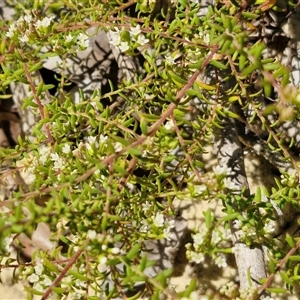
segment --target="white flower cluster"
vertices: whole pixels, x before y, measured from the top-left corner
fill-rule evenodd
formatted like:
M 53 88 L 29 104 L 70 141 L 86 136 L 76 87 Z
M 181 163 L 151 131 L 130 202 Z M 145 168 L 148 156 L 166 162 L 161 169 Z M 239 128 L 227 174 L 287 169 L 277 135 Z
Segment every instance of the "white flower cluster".
M 35 172 L 36 174 L 36 168 L 39 166 L 44 164 L 47 160 L 51 152 L 51 148 L 46 146 L 42 146 L 40 149 L 38 158 L 33 152 L 29 152 L 27 156 L 24 157 L 20 160 L 16 161 L 16 166 L 25 183 L 28 185 L 32 184 L 35 181 L 36 177 Z
M 165 126 L 164 124 L 165 129 L 169 131 L 174 129 L 174 124 L 173 120 L 168 120 L 165 124 Z
M 54 18 L 53 16 L 51 17 L 45 17 L 41 20 L 39 20 L 33 25 L 37 28 L 35 29 L 41 29 L 49 27 L 51 23 Z
M 4 247 L 4 251 L 7 253 L 11 253 L 12 251 L 12 246 L 13 238 L 11 237 L 5 237 L 3 243 Z
M 232 169 L 231 169 L 227 167 L 222 167 L 218 165 L 213 167 L 213 171 L 217 178 L 219 177 L 219 178 L 223 180 L 223 185 L 224 183 L 225 188 L 232 190 L 238 190 L 239 188 L 239 186 L 232 181 L 228 176 L 232 175 Z
M 34 28 L 38 31 L 42 31 L 50 26 L 51 23 L 55 16 L 45 17 L 42 19 L 38 20 L 34 20 L 34 19 L 30 11 L 26 11 L 26 12 L 25 16 L 22 16 L 16 21 L 10 25 L 7 33 L 6 34 L 7 37 L 12 38 L 15 36 L 18 36 L 19 41 L 25 43 L 29 42 L 29 37 L 31 33 L 34 33 Z
M 48 32 L 52 22 L 53 24 L 54 16 L 45 17 L 41 19 L 37 19 L 30 11 L 25 11 L 25 15 L 21 17 L 9 26 L 8 30 L 6 33 L 6 37 L 11 38 L 17 38 L 21 43 L 32 44 L 36 44 L 39 40 L 37 36 Z M 84 50 L 89 46 L 89 37 L 84 33 L 74 33 L 70 33 L 62 39 L 55 39 L 51 41 L 54 51 L 60 49 L 64 46 L 68 49 L 75 53 L 79 51 Z
M 239 286 L 235 282 L 231 281 L 222 286 L 222 288 L 220 290 L 220 294 L 225 296 L 229 298 L 230 299 L 236 299 L 236 297 L 240 294 L 239 291 Z
M 104 144 L 107 139 L 107 136 L 100 135 L 98 142 L 96 137 L 90 136 L 87 138 L 87 142 L 83 143 L 82 141 L 77 148 L 71 151 L 71 147 L 68 143 L 62 144 L 61 149 L 62 153 L 66 156 L 62 156 L 57 152 L 53 152 L 50 146 L 44 146 L 40 147 L 39 151 L 37 156 L 34 152 L 30 152 L 24 157 L 20 160 L 16 161 L 16 166 L 22 177 L 27 185 L 31 184 L 35 181 L 36 177 L 36 170 L 38 166 L 42 166 L 46 164 L 50 161 L 52 162 L 52 167 L 55 172 L 61 172 L 65 170 L 69 165 L 68 161 L 68 155 L 72 152 L 73 155 L 83 157 L 82 149 L 86 149 L 91 156 L 94 152 L 94 149 L 97 149 L 99 146 L 99 142 Z M 115 148 L 121 148 L 116 142 Z M 58 180 L 60 180 L 60 176 L 58 176 Z M 73 172 L 77 173 L 74 169 Z
M 293 172 L 289 172 L 288 174 L 281 174 L 281 183 L 282 185 L 286 185 L 290 187 L 296 186 L 299 181 L 299 177 L 295 169 Z
M 176 63 L 176 59 L 182 56 L 182 53 L 180 53 L 176 52 L 178 53 L 167 54 L 165 57 L 165 61 L 167 65 L 175 65 Z
M 209 33 L 206 32 L 206 33 L 201 32 L 199 35 L 199 37 L 203 40 L 204 44 L 209 45 L 210 41 L 210 37 Z
M 162 213 L 158 212 L 156 214 L 152 214 L 152 208 L 151 204 L 147 201 L 146 202 L 142 204 L 142 209 L 145 214 L 150 216 L 150 218 L 141 220 L 140 232 L 146 233 L 150 230 L 152 223 L 156 228 L 160 228 L 164 230 L 163 231 L 164 238 L 169 239 L 171 238 L 171 230 L 175 225 L 175 221 L 165 217 Z
M 249 224 L 245 224 L 245 226 L 241 220 L 235 220 L 233 223 L 233 228 L 237 230 L 241 230 L 241 232 L 239 232 L 239 236 L 242 240 L 247 238 L 248 239 L 252 237 L 254 238 L 257 237 L 257 229 Z M 273 234 L 276 230 L 273 224 L 270 221 L 266 223 L 265 224 L 263 228 L 264 234 Z
M 226 242 L 230 239 L 231 233 L 229 229 L 226 229 L 222 232 L 216 229 L 211 233 L 211 236 L 208 235 L 209 231 L 205 228 L 198 228 L 192 236 L 193 244 L 189 243 L 186 246 L 187 251 L 186 254 L 188 259 L 192 262 L 198 264 L 204 261 L 205 257 L 205 253 L 211 255 L 211 253 L 207 252 L 207 246 L 203 244 L 209 243 L 211 245 L 216 246 L 222 242 Z M 226 258 L 221 254 L 217 256 L 215 252 L 212 257 L 216 265 L 221 268 L 225 268 L 227 265 Z
M 33 283 L 33 289 L 42 292 L 52 284 L 52 279 L 44 273 L 43 259 L 41 261 L 37 263 L 34 267 L 29 267 L 24 270 L 22 274 L 24 279 L 27 279 L 32 285 Z
M 116 27 L 115 31 L 110 31 L 110 35 L 111 39 L 109 42 L 110 44 L 119 48 L 122 52 L 126 52 L 128 49 L 129 51 L 130 45 L 128 41 L 126 41 L 122 40 L 122 31 L 121 31 L 117 28 Z M 129 31 L 130 37 L 132 42 L 135 42 L 138 46 L 142 46 L 148 43 L 149 39 L 146 38 L 144 34 L 142 34 L 140 25 L 136 25 L 136 26 L 131 28 Z

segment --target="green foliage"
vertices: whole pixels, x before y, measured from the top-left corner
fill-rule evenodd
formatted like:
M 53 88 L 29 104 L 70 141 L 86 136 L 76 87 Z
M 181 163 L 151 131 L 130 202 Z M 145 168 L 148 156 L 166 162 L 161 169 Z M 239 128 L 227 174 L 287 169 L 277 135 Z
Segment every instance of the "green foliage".
M 251 44 L 250 36 L 255 26 L 253 22 L 261 18 L 265 10 L 277 8 L 271 0 L 261 8 L 259 0 L 240 11 L 240 1 L 220 1 L 203 16 L 197 16 L 201 5 L 194 1 L 168 1 L 167 6 L 160 6 L 154 1 L 135 1 L 131 3 L 116 1 L 44 1 L 10 2 L 16 6 L 17 20 L 1 24 L 7 30 L 1 32 L 0 59 L 2 70 L 0 76 L 2 94 L 6 94 L 11 83 L 24 83 L 31 93 L 22 100 L 22 110 L 30 109 L 40 118 L 32 128 L 32 137 L 19 138 L 15 149 L 1 149 L 0 160 L 2 166 L 10 166 L 12 175 L 28 178 L 1 203 L 8 209 L 0 214 L 0 248 L 3 258 L 8 255 L 12 237 L 17 240 L 21 232 L 31 236 L 40 222 L 48 224 L 53 234 L 51 241 L 57 246 L 47 249 L 39 249 L 34 253 L 31 264 L 19 264 L 21 277 L 28 280 L 28 300 L 34 295 L 43 295 L 45 300 L 51 292 L 58 298 L 66 297 L 95 299 L 93 295 L 102 295 L 108 300 L 133 289 L 136 283 L 145 283 L 145 290 L 136 294 L 136 298 L 148 293 L 153 300 L 163 294 L 175 298 L 191 299 L 198 283 L 193 279 L 185 292 L 167 290 L 167 283 L 172 273 L 171 269 L 162 270 L 154 277 L 147 276 L 144 271 L 155 264 L 145 254 L 145 241 L 167 238 L 174 224 L 169 219 L 176 214 L 174 199 L 201 201 L 222 200 L 224 216 L 219 218 L 210 210 L 203 212 L 205 222 L 192 232 L 192 242 L 186 245 L 188 261 L 198 264 L 210 256 L 219 268 L 227 267 L 225 254 L 232 253 L 230 226 L 238 228 L 242 231 L 241 240 L 250 247 L 257 244 L 268 247 L 270 274 L 280 273 L 287 289 L 292 290 L 294 282 L 299 280 L 299 265 L 298 240 L 288 234 L 283 242 L 273 237 L 274 210 L 291 205 L 297 210 L 300 192 L 297 175 L 282 172 L 282 179 L 269 193 L 259 188 L 255 195 L 248 196 L 236 188 L 230 180 L 230 170 L 223 167 L 208 173 L 202 157 L 206 145 L 212 143 L 212 136 L 230 119 L 241 120 L 239 112 L 233 108 L 238 106 L 241 111 L 254 110 L 248 124 L 258 122 L 268 130 L 268 146 L 293 161 L 273 129 L 264 122 L 267 114 L 277 109 L 282 120 L 284 113 L 278 104 L 266 107 L 258 100 L 261 96 L 270 97 L 274 88 L 283 97 L 289 93 L 289 71 L 274 58 L 265 57 L 266 45 L 261 38 Z M 90 94 L 82 88 L 79 92 L 80 101 L 76 103 L 66 89 L 72 79 L 67 74 L 68 59 L 75 57 L 89 46 L 89 34 L 85 31 L 94 27 L 112 33 L 111 44 L 117 46 L 123 56 L 134 57 L 140 54 L 143 58 L 142 71 L 131 78 L 121 78 L 116 86 L 109 81 L 110 91 L 103 94 L 97 89 Z M 44 83 L 37 75 L 45 60 L 58 55 L 62 61 L 57 67 L 61 74 L 56 95 L 50 96 L 49 91 L 54 85 Z M 248 299 L 236 286 L 229 285 L 219 292 L 227 297 Z M 298 119 L 299 90 L 293 89 L 292 97 L 286 102 L 293 106 L 292 115 Z M 269 286 L 264 289 L 276 293 L 285 293 L 286 289 Z M 61 243 L 68 247 L 66 251 L 62 250 Z M 259 293 L 254 288 L 252 296 Z M 184 154 L 178 155 L 177 148 Z M 4 102 L 8 95 L 2 95 Z M 7 261 L 7 265 L 17 262 Z

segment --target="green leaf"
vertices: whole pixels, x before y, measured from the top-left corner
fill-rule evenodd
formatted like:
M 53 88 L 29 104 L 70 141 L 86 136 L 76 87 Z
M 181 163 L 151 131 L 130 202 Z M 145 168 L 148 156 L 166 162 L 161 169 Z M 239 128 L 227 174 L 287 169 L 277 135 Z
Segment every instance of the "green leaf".
M 131 156 L 138 157 L 142 156 L 143 151 L 139 149 L 135 148 L 128 148 L 127 151 Z
M 140 117 L 140 127 L 143 135 L 146 136 L 147 136 L 148 132 L 148 125 L 146 120 L 144 119 L 146 118 Z
M 22 69 L 16 70 L 13 74 L 13 76 L 20 76 L 24 74 L 25 72 L 23 68 Z
M 53 292 L 54 292 L 58 294 L 62 294 L 66 292 L 66 288 L 56 287 L 54 287 L 52 288 Z
M 256 189 L 255 195 L 253 201 L 257 202 L 261 202 L 262 200 L 262 196 L 261 189 L 262 188 L 258 187 Z
M 285 272 L 281 271 L 280 272 L 279 271 L 280 275 L 284 282 L 291 286 L 293 285 L 293 282 L 288 276 Z
M 227 68 L 227 66 L 220 62 L 216 60 L 212 59 L 211 58 L 210 62 L 212 65 L 221 70 L 226 70 Z
M 127 253 L 126 257 L 131 260 L 135 259 L 141 248 L 141 245 L 139 244 L 134 244 L 128 253 Z
M 195 81 L 195 82 L 199 88 L 206 90 L 207 90 L 211 91 L 216 89 L 216 87 L 214 86 L 209 85 L 205 83 L 201 82 L 198 80 Z
M 43 261 L 43 265 L 50 270 L 54 272 L 59 272 L 59 269 L 52 263 L 46 258 L 44 256 Z
M 170 77 L 175 84 L 180 88 L 182 88 L 185 84 L 186 86 L 187 81 L 181 76 L 179 76 L 172 71 L 170 70 L 167 71 L 167 72 Z
M 275 293 L 279 294 L 282 293 L 286 293 L 287 291 L 286 289 L 282 288 L 266 288 L 266 292 L 267 291 L 271 293 Z
M 300 256 L 298 255 L 292 255 L 288 257 L 289 260 L 294 261 L 300 261 Z
M 73 276 L 77 279 L 79 279 L 79 280 L 87 282 L 88 281 L 88 277 L 85 276 L 79 273 L 78 272 L 71 269 L 68 271 L 69 274 Z
M 38 63 L 33 66 L 29 69 L 29 73 L 32 73 L 42 68 L 43 64 L 42 60 L 41 62 L 40 60 Z
M 236 219 L 240 216 L 240 213 L 236 212 L 235 212 L 233 213 L 232 213 L 228 215 L 223 218 L 222 217 L 222 221 L 228 221 Z

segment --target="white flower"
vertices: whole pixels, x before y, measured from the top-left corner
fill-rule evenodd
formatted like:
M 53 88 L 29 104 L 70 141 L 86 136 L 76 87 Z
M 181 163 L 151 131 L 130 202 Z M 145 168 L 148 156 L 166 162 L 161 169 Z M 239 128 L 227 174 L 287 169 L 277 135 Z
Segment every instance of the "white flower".
M 97 232 L 94 230 L 88 230 L 87 235 L 88 239 L 92 240 L 96 238 L 97 236 Z
M 275 228 L 274 227 L 271 223 L 272 222 L 269 222 L 265 224 L 264 227 L 264 231 L 269 234 L 271 234 L 275 232 Z
M 157 227 L 163 227 L 164 225 L 164 218 L 163 214 L 160 213 L 156 213 L 156 215 L 152 217 L 154 224 Z
M 122 150 L 122 144 L 120 142 L 116 142 L 114 146 L 115 151 L 118 152 Z
M 9 27 L 8 31 L 5 35 L 10 38 L 12 38 L 16 32 L 17 28 L 15 23 L 12 23 Z
M 39 151 L 39 155 L 40 155 L 39 161 L 43 164 L 46 162 L 51 152 L 51 148 L 47 146 L 42 146 Z
M 4 247 L 6 252 L 8 253 L 12 251 L 12 249 L 11 245 L 13 241 L 13 238 L 9 237 L 5 237 L 3 242 L 5 247 Z
M 91 144 L 87 143 L 86 146 L 86 148 L 90 154 L 93 154 L 94 152 L 92 148 Z
M 29 24 L 30 23 L 31 23 L 33 19 L 31 14 L 30 11 L 26 11 L 26 15 L 24 17 L 25 22 Z
M 62 158 L 60 157 L 59 157 L 58 153 L 53 153 L 49 156 L 51 156 L 51 160 L 54 162 L 54 166 L 53 169 L 57 171 L 58 170 L 60 170 L 64 168 L 64 162 Z
M 170 65 L 174 65 L 175 63 L 175 58 L 174 58 L 169 55 L 167 55 L 166 57 L 165 55 L 166 63 Z
M 51 17 L 46 17 L 41 20 L 38 20 L 35 25 L 36 29 L 45 28 L 46 28 L 50 25 L 51 21 L 55 18 L 53 16 Z
M 207 45 L 210 43 L 210 35 L 207 33 L 206 33 L 203 38 L 204 43 Z
M 116 247 L 115 247 L 111 249 L 111 253 L 115 255 L 118 255 L 120 253 L 120 249 Z
M 166 129 L 166 130 L 170 130 L 174 128 L 174 124 L 172 120 L 169 120 L 169 122 L 168 120 L 164 126 Z
M 212 168 L 214 173 L 215 173 L 216 177 L 217 176 L 223 175 L 226 176 L 230 175 L 232 170 L 230 168 L 226 167 L 222 167 L 218 165 L 216 166 L 215 166 Z
M 52 284 L 52 280 L 47 276 L 46 276 L 41 283 L 45 286 L 48 287 Z
M 22 15 L 16 22 L 17 26 L 22 26 L 24 21 L 24 17 Z
M 144 219 L 141 221 L 142 225 L 140 228 L 140 232 L 144 233 L 148 232 L 149 224 L 148 226 L 148 221 L 145 219 Z
M 96 140 L 96 136 L 90 136 L 86 139 L 88 139 L 88 143 L 91 144 L 95 144 Z
M 199 253 L 192 251 L 191 254 L 191 262 L 194 262 L 198 264 L 204 261 L 204 255 L 203 253 Z
M 215 259 L 215 263 L 219 268 L 223 268 L 222 267 L 224 268 L 228 266 L 227 265 L 226 258 L 220 255 L 221 256 L 216 257 Z
M 101 272 L 105 272 L 108 268 L 107 263 L 107 259 L 108 261 L 107 257 L 104 256 L 100 258 L 100 261 L 97 267 L 97 269 Z
M 101 143 L 105 143 L 107 141 L 108 137 L 109 136 L 105 136 L 102 134 L 100 134 L 99 139 L 100 144 Z
M 29 282 L 34 283 L 38 281 L 39 280 L 39 276 L 34 273 L 32 274 L 27 278 Z
M 151 208 L 151 206 L 149 202 L 147 201 L 144 203 L 142 203 L 142 210 L 145 212 L 143 213 L 147 213 Z
M 211 239 L 212 243 L 217 244 L 221 241 L 221 236 L 219 232 L 213 231 Z
M 200 195 L 200 194 L 204 193 L 207 189 L 207 188 L 206 186 L 202 184 L 203 185 L 195 185 L 194 188 L 195 193 Z
M 38 291 L 40 292 L 44 292 L 45 289 L 44 288 L 40 283 L 36 283 L 38 284 L 35 284 L 33 288 Z
M 73 36 L 69 33 L 66 37 L 65 39 L 67 43 L 68 43 L 72 42 L 73 38 Z
M 139 35 L 141 32 L 141 28 L 139 24 L 137 25 L 136 26 L 131 28 L 129 32 L 130 32 L 130 35 L 135 36 Z
M 121 42 L 121 38 L 119 34 L 112 32 L 111 35 L 111 41 L 109 41 L 110 44 L 114 46 L 119 46 Z
M 86 49 L 87 48 L 89 47 L 89 38 L 86 34 L 80 33 L 77 37 L 79 47 L 82 48 Z
M 197 244 L 195 245 L 200 246 L 204 241 L 203 233 L 196 233 L 198 234 L 193 234 L 192 237 L 194 241 L 194 244 Z
M 142 34 L 140 34 L 137 39 L 137 43 L 141 45 L 142 46 L 148 43 L 149 41 L 149 39 L 146 39 L 144 35 Z
M 100 264 L 105 265 L 106 265 L 108 259 L 106 258 L 108 257 L 103 256 L 102 258 L 101 256 L 100 263 Z
M 20 169 L 19 171 L 26 184 L 28 184 L 28 185 L 34 182 L 35 180 L 35 168 L 37 164 L 38 163 L 36 158 L 35 158 L 30 152 L 29 157 L 25 157 L 22 159 L 16 162 L 16 166 Z
M 233 223 L 233 228 L 236 229 L 241 229 L 243 225 L 242 221 L 238 220 L 234 220 Z
M 62 147 L 62 152 L 66 154 L 69 154 L 71 151 L 70 145 L 68 144 L 64 144 L 63 149 Z
M 29 40 L 28 36 L 25 34 L 21 36 L 20 35 L 19 40 L 20 42 L 27 43 Z
M 120 46 L 119 47 L 122 52 L 126 52 L 129 48 L 128 42 L 124 41 L 126 42 L 121 42 Z
M 224 186 L 229 189 L 234 190 L 238 190 L 239 188 L 239 186 L 233 182 L 230 178 L 225 178 L 224 181 Z
M 44 268 L 43 264 L 41 263 L 43 262 L 41 262 L 37 263 L 37 264 L 34 268 L 36 274 L 38 275 L 42 275 Z

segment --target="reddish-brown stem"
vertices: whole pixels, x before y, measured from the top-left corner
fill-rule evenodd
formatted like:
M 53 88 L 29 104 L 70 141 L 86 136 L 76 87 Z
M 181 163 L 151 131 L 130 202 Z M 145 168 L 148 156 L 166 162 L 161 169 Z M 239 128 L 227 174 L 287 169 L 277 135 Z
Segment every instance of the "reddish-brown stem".
M 77 260 L 82 253 L 84 251 L 81 249 L 79 249 L 70 259 L 66 266 L 64 268 L 51 285 L 46 291 L 42 297 L 41 300 L 45 300 L 48 298 L 52 291 L 59 283 L 66 274 L 68 271 Z
M 36 88 L 34 84 L 30 73 L 27 65 L 24 61 L 23 64 L 23 66 L 25 73 L 27 79 L 33 94 L 35 101 L 38 106 L 41 117 L 43 119 L 45 118 L 43 106 L 37 94 Z M 54 145 L 54 141 L 51 134 L 50 129 L 48 124 L 44 124 L 49 143 L 52 145 Z M 25 61 L 23 51 L 20 49 L 18 49 L 19 53 Z
M 263 284 L 258 288 L 259 294 L 256 298 L 257 299 L 261 298 L 260 297 L 264 292 L 271 284 L 277 272 L 283 269 L 290 256 L 292 256 L 295 252 L 300 246 L 300 239 L 295 245 L 286 255 L 280 262 L 277 266 L 274 273 L 270 275 L 264 284 Z

